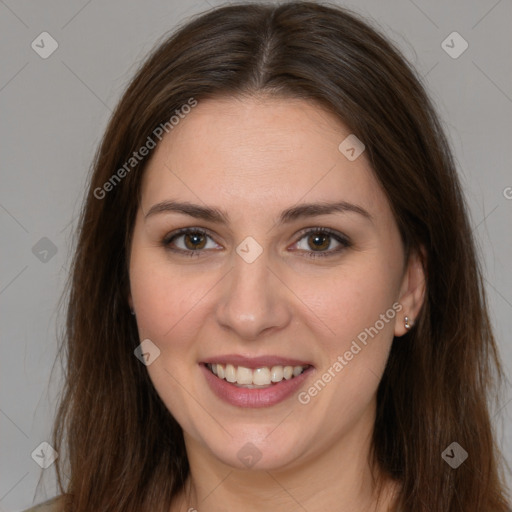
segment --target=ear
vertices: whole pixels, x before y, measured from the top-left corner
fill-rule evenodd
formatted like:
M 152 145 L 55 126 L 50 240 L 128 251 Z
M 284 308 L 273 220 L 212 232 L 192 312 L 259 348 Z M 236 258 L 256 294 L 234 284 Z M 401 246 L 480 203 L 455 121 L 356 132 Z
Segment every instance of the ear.
M 402 280 L 398 302 L 403 306 L 399 317 L 398 315 L 395 325 L 395 336 L 400 337 L 409 331 L 406 329 L 404 320 L 407 315 L 409 324 L 413 325 L 423 304 L 425 293 L 425 275 L 423 262 L 426 262 L 426 253 L 425 249 L 422 245 L 419 251 L 411 251 L 407 265 Z

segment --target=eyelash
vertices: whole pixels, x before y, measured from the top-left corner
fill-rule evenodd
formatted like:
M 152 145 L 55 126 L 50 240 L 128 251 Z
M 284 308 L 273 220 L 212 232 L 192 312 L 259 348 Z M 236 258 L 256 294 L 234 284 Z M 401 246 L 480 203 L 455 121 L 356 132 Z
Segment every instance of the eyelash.
M 348 238 L 328 228 L 319 227 L 309 229 L 301 234 L 300 238 L 295 243 L 312 234 L 329 235 L 342 245 L 340 248 L 333 250 L 320 252 L 316 251 L 306 251 L 308 257 L 313 258 L 333 256 L 352 246 L 352 245 Z M 175 249 L 169 246 L 175 239 L 183 235 L 190 234 L 197 234 L 204 236 L 211 237 L 208 232 L 201 228 L 184 228 L 166 236 L 162 241 L 162 245 L 168 250 L 177 253 L 191 257 L 199 257 L 204 250 L 193 250 Z

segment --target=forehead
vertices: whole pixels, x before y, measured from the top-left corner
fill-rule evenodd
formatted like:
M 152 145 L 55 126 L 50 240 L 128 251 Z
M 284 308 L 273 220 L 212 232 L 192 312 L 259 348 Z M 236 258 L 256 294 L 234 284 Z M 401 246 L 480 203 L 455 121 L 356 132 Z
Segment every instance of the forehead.
M 350 134 L 350 130 L 333 114 L 314 102 L 301 99 L 286 99 L 273 97 L 229 98 L 203 99 L 167 134 L 157 146 L 147 166 L 142 183 L 142 202 L 145 209 L 153 203 L 177 196 L 195 202 L 201 201 L 208 204 L 221 202 L 230 206 L 261 213 L 284 205 L 321 200 L 357 200 L 363 207 L 377 211 L 388 206 L 364 153 L 352 162 L 339 150 L 339 146 Z

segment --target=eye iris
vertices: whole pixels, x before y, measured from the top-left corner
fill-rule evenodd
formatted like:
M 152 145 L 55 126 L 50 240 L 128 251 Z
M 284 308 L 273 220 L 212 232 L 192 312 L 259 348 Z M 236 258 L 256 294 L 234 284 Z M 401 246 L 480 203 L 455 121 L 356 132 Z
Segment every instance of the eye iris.
M 206 242 L 206 238 L 204 234 L 199 232 L 190 232 L 183 235 L 185 242 L 185 244 L 188 250 L 196 250 L 204 248 Z M 321 250 L 329 248 L 329 240 L 331 235 L 318 232 L 309 235 L 308 239 L 308 243 L 317 250 Z
M 188 233 L 184 235 L 185 245 L 186 245 L 188 249 L 193 250 L 202 249 L 204 246 L 206 242 L 204 235 L 200 233 Z M 193 245 L 198 242 L 201 238 L 203 239 L 203 243 L 200 245 Z M 189 244 L 189 240 L 194 240 L 190 246 Z
M 329 244 L 329 235 L 325 234 L 321 234 L 317 233 L 317 234 L 310 235 L 308 239 L 308 242 L 312 242 L 312 246 L 316 248 L 317 249 L 323 249 L 328 248 Z M 324 243 L 319 246 L 317 243 L 319 240 L 323 240 Z

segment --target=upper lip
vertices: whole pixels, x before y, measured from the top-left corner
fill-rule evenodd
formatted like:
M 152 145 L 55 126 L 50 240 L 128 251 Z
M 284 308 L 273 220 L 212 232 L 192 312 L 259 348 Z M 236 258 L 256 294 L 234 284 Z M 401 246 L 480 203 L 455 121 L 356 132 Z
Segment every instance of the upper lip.
M 202 361 L 203 364 L 223 364 L 221 365 L 231 364 L 234 366 L 241 366 L 251 369 L 255 369 L 263 367 L 282 366 L 312 366 L 311 363 L 305 361 L 292 358 L 270 355 L 250 357 L 234 354 L 225 355 L 213 356 Z

